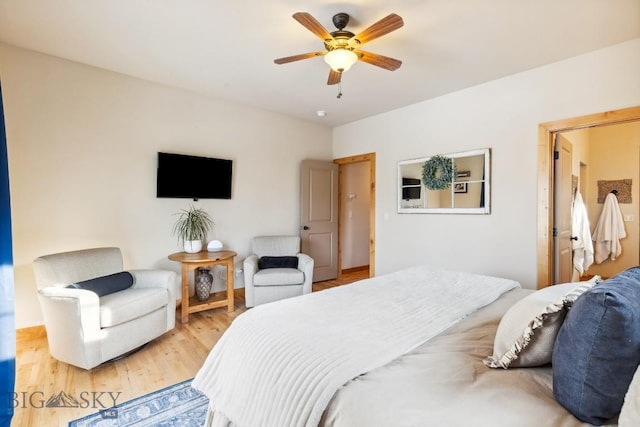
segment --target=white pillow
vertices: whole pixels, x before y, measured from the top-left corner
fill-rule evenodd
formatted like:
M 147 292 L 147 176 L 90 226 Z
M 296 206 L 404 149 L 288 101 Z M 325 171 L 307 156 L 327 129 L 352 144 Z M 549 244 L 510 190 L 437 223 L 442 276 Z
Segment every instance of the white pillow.
M 639 366 L 633 378 L 625 397 L 624 403 L 618 420 L 619 427 L 636 427 L 640 425 L 640 366 Z
M 582 293 L 591 288 L 601 280 L 599 276 L 595 276 L 588 281 L 555 285 L 544 288 L 533 293 L 514 304 L 505 314 L 499 324 L 494 342 L 493 355 L 483 359 L 484 364 L 491 368 L 529 367 L 540 366 L 551 362 L 551 357 L 555 339 L 568 309 Z

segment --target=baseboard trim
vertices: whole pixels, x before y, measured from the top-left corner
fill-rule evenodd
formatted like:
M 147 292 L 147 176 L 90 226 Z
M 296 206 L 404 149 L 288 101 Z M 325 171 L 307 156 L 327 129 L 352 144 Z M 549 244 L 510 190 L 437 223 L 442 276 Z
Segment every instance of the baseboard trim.
M 359 272 L 364 271 L 368 271 L 369 269 L 369 265 L 365 265 L 363 266 L 354 267 L 350 268 L 341 270 L 341 274 L 346 274 Z

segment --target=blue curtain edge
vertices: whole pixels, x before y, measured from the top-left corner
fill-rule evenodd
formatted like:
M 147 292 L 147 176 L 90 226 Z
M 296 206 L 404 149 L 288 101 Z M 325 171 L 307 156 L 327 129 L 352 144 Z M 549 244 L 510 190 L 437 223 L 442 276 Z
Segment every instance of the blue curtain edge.
M 0 324 L 0 339 L 5 340 L 13 340 L 7 359 L 0 361 L 0 414 L 0 426 L 10 426 L 14 412 L 13 401 L 16 374 L 15 367 L 15 312 L 13 266 L 10 199 L 9 180 L 9 171 L 2 89 L 0 81 L 0 162 L 2 162 L 0 169 L 2 180 L 0 192 L 0 216 L 3 220 L 0 232 L 0 267 L 7 265 L 11 268 L 10 280 L 2 280 L 0 286 L 4 288 L 2 293 L 9 296 L 4 304 L 2 316 L 9 316 L 9 319 L 4 319 Z

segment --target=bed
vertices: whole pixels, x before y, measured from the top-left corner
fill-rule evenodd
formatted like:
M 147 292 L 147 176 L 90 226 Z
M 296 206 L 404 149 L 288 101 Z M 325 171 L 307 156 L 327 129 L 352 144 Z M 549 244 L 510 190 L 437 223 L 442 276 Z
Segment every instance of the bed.
M 375 426 L 538 426 L 561 427 L 587 426 L 555 400 L 552 369 L 547 360 L 552 355 L 535 352 L 536 366 L 516 366 L 528 357 L 525 351 L 542 343 L 549 323 L 563 324 L 566 309 L 583 293 L 595 286 L 596 280 L 580 285 L 573 284 L 546 292 L 556 304 L 543 304 L 545 311 L 526 325 L 523 336 L 496 354 L 498 334 L 505 334 L 501 320 L 515 308 L 543 293 L 524 289 L 516 282 L 502 278 L 443 270 L 421 266 L 254 308 L 238 317 L 216 345 L 194 379 L 192 386 L 206 394 L 210 400 L 207 425 L 218 427 L 271 426 L 309 426 L 342 427 Z M 597 424 L 618 425 L 617 417 Z

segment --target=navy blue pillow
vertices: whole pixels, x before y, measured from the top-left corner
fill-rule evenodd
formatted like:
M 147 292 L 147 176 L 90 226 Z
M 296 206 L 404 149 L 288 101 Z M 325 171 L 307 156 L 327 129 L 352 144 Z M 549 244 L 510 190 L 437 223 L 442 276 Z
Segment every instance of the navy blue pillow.
M 69 288 L 83 289 L 95 292 L 99 297 L 120 291 L 128 288 L 132 286 L 134 280 L 131 273 L 124 271 L 117 273 L 99 277 L 75 283 L 68 286 Z
M 258 269 L 281 268 L 297 268 L 298 264 L 298 256 L 262 256 L 258 261 Z
M 640 363 L 640 265 L 627 270 L 597 285 L 579 297 L 568 313 L 557 335 L 552 356 L 553 388 L 555 399 L 581 421 L 599 425 L 619 414 L 622 407 L 626 393 L 636 370 Z

